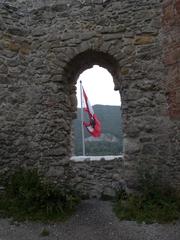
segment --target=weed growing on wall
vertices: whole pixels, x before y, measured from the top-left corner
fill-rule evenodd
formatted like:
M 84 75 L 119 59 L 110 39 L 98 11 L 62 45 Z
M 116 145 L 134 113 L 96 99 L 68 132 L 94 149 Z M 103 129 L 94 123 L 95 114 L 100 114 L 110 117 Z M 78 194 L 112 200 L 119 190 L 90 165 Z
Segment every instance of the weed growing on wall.
M 41 237 L 45 237 L 50 235 L 50 233 L 48 229 L 44 228 L 43 228 L 40 234 Z
M 79 199 L 73 190 L 68 186 L 57 187 L 53 184 L 48 182 L 42 181 L 36 170 L 29 170 L 19 169 L 11 178 L 6 185 L 4 193 L 0 195 L 0 211 L 1 215 L 6 216 L 11 216 L 18 220 L 26 220 L 24 219 L 33 220 L 41 220 L 45 221 L 50 220 L 62 220 L 72 213 L 75 207 L 78 203 Z
M 152 176 L 148 173 L 143 175 L 143 178 L 140 179 L 139 189 L 138 193 L 134 194 L 128 194 L 125 192 L 121 192 L 117 193 L 117 197 L 114 209 L 118 217 L 122 220 L 135 220 L 138 222 L 152 223 L 155 222 L 161 223 L 172 222 L 176 220 L 180 219 L 180 197 L 178 193 L 174 189 L 170 187 L 161 185 L 159 180 L 157 176 Z

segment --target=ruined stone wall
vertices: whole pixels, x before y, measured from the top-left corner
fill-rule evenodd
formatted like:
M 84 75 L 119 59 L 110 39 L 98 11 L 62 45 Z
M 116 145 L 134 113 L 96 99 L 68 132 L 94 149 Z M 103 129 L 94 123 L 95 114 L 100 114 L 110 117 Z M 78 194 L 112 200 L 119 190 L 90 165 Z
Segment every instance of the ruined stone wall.
M 170 120 L 169 138 L 170 144 L 170 149 L 171 153 L 168 159 L 169 171 L 170 176 L 171 174 L 172 183 L 176 182 L 179 189 L 180 183 L 180 172 L 179 174 L 180 168 L 180 26 L 180 0 L 163 0 L 162 17 L 162 22 L 163 44 L 163 60 L 165 67 L 165 71 L 166 75 L 165 77 L 164 86 L 166 89 L 167 103 L 168 105 L 167 114 Z
M 75 83 L 80 73 L 95 64 L 99 65 L 108 69 L 113 77 L 115 89 L 121 93 L 124 142 L 125 178 L 129 187 L 135 187 L 138 171 L 142 172 L 146 170 L 154 172 L 159 171 L 163 172 L 163 178 L 178 186 L 179 182 L 179 119 L 174 120 L 168 111 L 167 86 L 165 76 L 173 71 L 164 61 L 165 49 L 164 40 L 169 33 L 165 28 L 162 22 L 164 9 L 161 0 L 139 0 L 135 1 L 127 0 L 113 0 L 109 1 L 95 0 L 53 0 L 24 0 L 8 1 L 4 0 L 1 4 L 0 13 L 0 19 L 2 23 L 0 29 L 0 71 L 1 77 L 0 110 L 1 118 L 0 125 L 1 131 L 0 138 L 1 148 L 0 153 L 1 163 L 1 171 L 4 172 L 18 164 L 23 165 L 37 166 L 46 175 L 60 181 L 66 174 L 71 153 L 71 131 L 72 121 L 76 115 L 76 95 Z M 179 108 L 178 97 L 171 106 L 176 102 L 176 112 Z M 172 29 L 174 33 L 175 24 Z
M 29 28 L 26 19 L 26 13 L 18 11 L 15 7 L 8 4 L 3 4 L 1 1 L 0 6 L 0 174 L 6 174 L 6 173 L 11 165 L 11 169 L 18 165 L 23 164 L 24 160 L 27 159 L 31 162 L 31 156 L 32 152 L 30 147 L 31 141 L 31 114 L 32 104 L 31 106 L 27 104 L 32 98 L 31 93 L 28 93 L 28 86 L 30 82 L 28 75 L 28 70 L 30 47 L 30 42 L 28 38 L 29 32 Z
M 125 190 L 126 185 L 123 178 L 124 174 L 124 165 L 122 157 L 118 157 L 114 156 L 114 159 L 107 159 L 107 157 L 101 158 L 100 160 L 96 159 L 91 159 L 91 157 L 84 157 L 84 161 L 82 160 L 78 160 L 72 159 L 70 163 L 70 179 L 71 179 L 70 183 L 73 188 L 80 192 L 81 195 L 85 198 L 111 198 L 115 197 L 116 193 L 121 190 Z

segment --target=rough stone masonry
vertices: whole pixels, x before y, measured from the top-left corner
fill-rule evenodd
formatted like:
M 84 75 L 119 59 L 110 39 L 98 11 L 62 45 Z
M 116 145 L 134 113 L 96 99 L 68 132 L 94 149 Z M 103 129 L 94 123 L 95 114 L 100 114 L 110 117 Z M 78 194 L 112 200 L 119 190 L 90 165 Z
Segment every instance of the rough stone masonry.
M 119 181 L 125 179 L 128 187 L 132 188 L 136 186 L 139 172 L 141 175 L 145 171 L 152 173 L 159 172 L 164 183 L 169 183 L 180 189 L 180 50 L 179 46 L 180 28 L 180 0 L 174 0 L 45 0 L 1 0 L 0 5 L 0 175 L 5 175 L 20 166 L 38 167 L 43 175 L 52 179 L 58 183 L 67 179 L 73 183 L 75 178 L 74 173 L 79 172 L 75 163 L 70 161 L 71 151 L 71 130 L 72 122 L 76 115 L 76 81 L 80 73 L 95 64 L 107 68 L 113 77 L 115 89 L 120 92 L 122 103 L 122 111 L 124 142 L 123 163 L 118 166 L 124 170 L 119 172 Z M 111 176 L 107 178 L 103 171 L 99 171 L 98 182 L 105 178 L 105 182 L 112 183 Z M 72 180 L 68 178 L 73 175 Z M 105 164 L 100 160 L 100 164 Z M 87 180 L 85 176 L 83 181 Z

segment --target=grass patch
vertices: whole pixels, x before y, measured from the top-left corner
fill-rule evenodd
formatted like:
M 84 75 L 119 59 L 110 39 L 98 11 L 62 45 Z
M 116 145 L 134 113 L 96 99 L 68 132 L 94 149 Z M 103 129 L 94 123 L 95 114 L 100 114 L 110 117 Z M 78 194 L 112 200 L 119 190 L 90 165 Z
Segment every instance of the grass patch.
M 44 228 L 43 228 L 40 234 L 41 237 L 45 237 L 50 235 L 50 233 L 48 229 Z
M 19 169 L 11 178 L 5 187 L 5 191 L 0 197 L 0 212 L 1 216 L 8 217 L 12 217 L 17 220 L 21 220 L 46 221 L 62 220 L 66 219 L 70 215 L 71 215 L 79 201 L 79 199 L 75 193 L 69 186 L 58 187 L 51 183 L 42 181 L 36 170 L 31 170 Z
M 148 223 L 152 223 L 156 222 L 161 223 L 166 223 L 173 222 L 180 219 L 180 197 L 175 190 L 169 187 L 162 187 L 159 182 L 152 179 L 146 178 L 141 182 L 138 194 L 127 194 L 124 192 L 119 192 L 117 195 L 117 199 L 114 208 L 116 215 L 122 220 L 134 220 L 141 223 L 143 222 Z

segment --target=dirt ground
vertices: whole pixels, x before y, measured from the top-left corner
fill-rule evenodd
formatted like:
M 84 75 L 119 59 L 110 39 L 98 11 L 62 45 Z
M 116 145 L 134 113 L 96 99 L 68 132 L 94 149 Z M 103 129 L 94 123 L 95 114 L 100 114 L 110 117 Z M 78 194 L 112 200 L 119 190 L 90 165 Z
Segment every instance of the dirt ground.
M 22 223 L 14 222 L 10 219 L 0 219 L 0 240 L 38 240 L 42 239 L 49 240 L 180 240 L 180 222 L 172 224 L 148 224 L 139 224 L 135 222 L 131 221 L 119 221 L 116 217 L 112 211 L 112 204 L 109 202 L 100 201 L 96 200 L 86 200 L 81 203 L 78 208 L 75 214 L 67 221 L 63 223 L 47 224 L 27 222 Z M 48 236 L 40 236 L 43 229 L 47 230 L 49 234 Z

